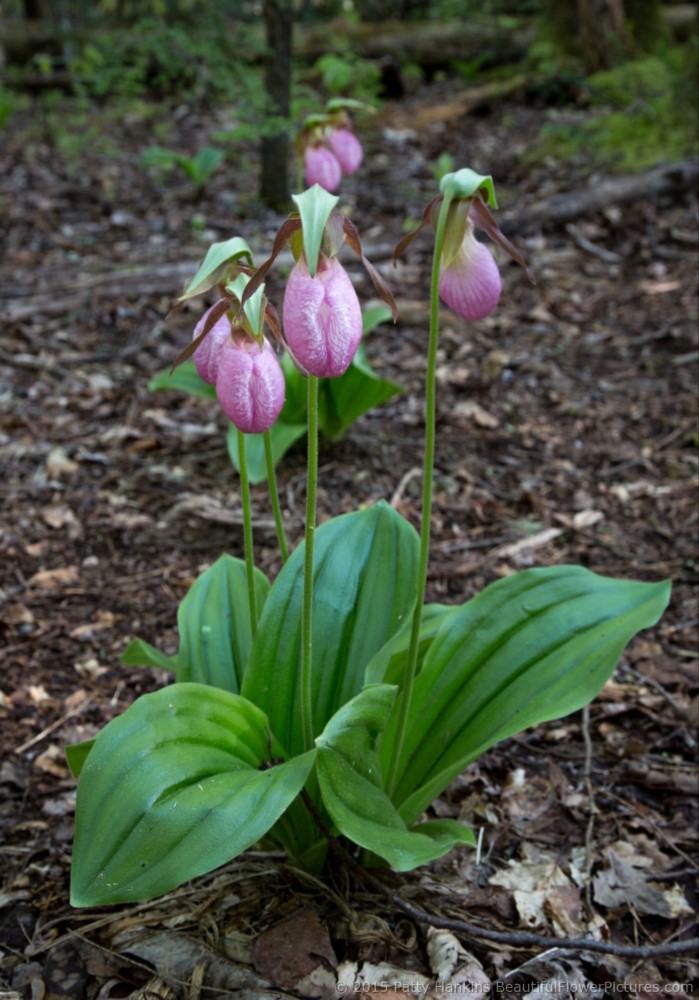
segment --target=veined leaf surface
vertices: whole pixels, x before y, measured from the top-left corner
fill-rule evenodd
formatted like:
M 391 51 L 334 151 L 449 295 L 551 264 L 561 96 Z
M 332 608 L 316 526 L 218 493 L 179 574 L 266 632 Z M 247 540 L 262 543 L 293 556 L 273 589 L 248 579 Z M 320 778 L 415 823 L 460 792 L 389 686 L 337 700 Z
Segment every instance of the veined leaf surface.
M 76 802 L 76 828 L 70 898 L 76 907 L 150 899 L 223 864 L 264 836 L 302 788 L 315 758 L 315 751 L 260 771 L 260 767 L 284 752 L 271 736 L 265 714 L 239 696 L 203 685 L 184 683 L 143 696 L 101 731 L 83 764 Z

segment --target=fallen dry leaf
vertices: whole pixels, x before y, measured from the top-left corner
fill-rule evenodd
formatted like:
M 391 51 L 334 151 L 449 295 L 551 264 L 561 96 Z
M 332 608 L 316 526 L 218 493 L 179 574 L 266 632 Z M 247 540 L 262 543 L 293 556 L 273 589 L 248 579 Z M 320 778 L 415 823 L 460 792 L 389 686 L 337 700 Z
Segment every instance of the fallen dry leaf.
M 28 587 L 51 591 L 59 590 L 67 586 L 76 585 L 79 581 L 79 574 L 77 566 L 69 566 L 65 567 L 40 571 L 34 574 L 28 581 Z
M 597 903 L 610 909 L 615 909 L 625 906 L 632 908 L 636 913 L 663 917 L 668 919 L 689 915 L 693 912 L 679 886 L 662 887 L 649 881 L 646 873 L 620 857 L 615 851 L 608 849 L 606 853 L 609 867 L 593 878 L 594 899 Z
M 46 470 L 47 476 L 51 479 L 59 479 L 64 476 L 68 476 L 78 471 L 80 467 L 78 463 L 69 458 L 63 448 L 58 447 L 51 450 L 46 459 Z
M 337 966 L 337 959 L 333 950 L 328 931 L 314 909 L 306 908 L 298 911 L 258 936 L 253 946 L 252 954 L 254 970 L 267 979 L 283 988 L 292 989 L 302 980 L 309 976 L 319 967 L 334 970 Z

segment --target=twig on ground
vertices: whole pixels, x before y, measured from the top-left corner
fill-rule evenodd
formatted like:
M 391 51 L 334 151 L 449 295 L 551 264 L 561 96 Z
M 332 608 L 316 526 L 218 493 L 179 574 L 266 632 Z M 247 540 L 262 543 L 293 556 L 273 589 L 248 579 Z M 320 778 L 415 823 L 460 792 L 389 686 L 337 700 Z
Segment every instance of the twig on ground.
M 582 732 L 585 749 L 585 755 L 583 773 L 583 779 L 587 793 L 588 809 L 588 820 L 585 836 L 585 870 L 586 900 L 589 908 L 592 909 L 591 877 L 593 861 L 593 854 L 592 847 L 596 808 L 591 777 L 593 750 L 592 741 L 590 733 L 590 714 L 589 705 L 585 705 L 582 712 Z
M 439 917 L 407 902 L 359 864 L 331 832 L 306 791 L 302 790 L 301 795 L 304 802 L 334 854 L 354 871 L 358 878 L 389 899 L 396 907 L 416 921 L 440 929 L 450 930 L 470 937 L 502 943 L 517 947 L 537 946 L 562 950 L 591 951 L 635 959 L 652 959 L 662 956 L 695 953 L 699 947 L 699 937 L 683 941 L 645 946 L 629 946 L 583 938 L 554 938 L 526 931 L 494 931 L 462 920 Z

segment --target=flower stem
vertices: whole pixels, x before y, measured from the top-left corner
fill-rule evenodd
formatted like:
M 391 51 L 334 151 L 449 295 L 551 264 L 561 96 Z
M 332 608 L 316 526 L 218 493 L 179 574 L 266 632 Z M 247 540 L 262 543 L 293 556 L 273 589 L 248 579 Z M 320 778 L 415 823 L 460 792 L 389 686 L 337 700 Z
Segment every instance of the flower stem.
M 288 558 L 288 547 L 285 534 L 279 499 L 270 432 L 268 429 L 263 435 L 268 485 L 282 561 L 286 562 Z
M 246 568 L 251 635 L 254 639 L 257 626 L 257 614 L 255 589 L 253 539 L 250 494 L 246 450 L 246 435 L 238 429 L 237 434 L 243 513 L 244 552 Z
M 304 574 L 302 628 L 302 660 L 301 683 L 302 728 L 306 750 L 312 749 L 314 744 L 312 688 L 312 618 L 313 596 L 313 566 L 316 512 L 316 497 L 318 462 L 318 377 L 309 374 L 307 411 L 308 427 L 308 450 Z
M 400 686 L 397 726 L 392 746 L 392 753 L 386 784 L 389 796 L 394 794 L 400 774 L 401 760 L 417 667 L 423 603 L 426 586 L 429 554 L 436 429 L 436 368 L 439 333 L 439 277 L 447 214 L 452 198 L 447 194 L 442 202 L 436 230 L 430 294 L 430 323 L 425 394 L 425 441 L 423 465 L 423 480 L 420 546 L 417 579 L 416 602 L 413 614 L 410 641 L 404 673 Z

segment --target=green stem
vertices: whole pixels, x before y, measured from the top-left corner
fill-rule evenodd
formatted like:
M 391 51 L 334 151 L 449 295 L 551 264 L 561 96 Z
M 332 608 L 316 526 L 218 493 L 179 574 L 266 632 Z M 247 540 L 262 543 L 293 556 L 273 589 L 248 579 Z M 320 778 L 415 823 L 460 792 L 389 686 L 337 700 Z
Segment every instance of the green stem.
M 263 435 L 267 477 L 268 485 L 282 561 L 286 562 L 288 558 L 288 549 L 280 506 L 270 432 L 266 430 Z
M 439 277 L 447 214 L 452 198 L 446 195 L 442 202 L 436 231 L 430 295 L 430 323 L 425 394 L 425 437 L 420 545 L 417 581 L 416 602 L 412 620 L 411 634 L 404 675 L 400 687 L 397 726 L 392 748 L 392 754 L 386 784 L 389 796 L 393 795 L 398 781 L 403 747 L 417 669 L 422 613 L 428 570 L 436 429 L 436 369 L 439 332 Z
M 250 493 L 246 451 L 246 438 L 244 433 L 237 429 L 237 434 L 243 513 L 244 549 L 249 605 L 251 636 L 255 637 L 257 625 L 257 614 L 255 589 L 253 539 Z
M 304 578 L 302 624 L 302 659 L 301 684 L 302 729 L 306 751 L 312 749 L 314 744 L 312 689 L 312 618 L 313 596 L 313 566 L 316 511 L 316 497 L 318 462 L 318 378 L 309 374 L 308 381 L 308 455 L 306 509 Z

